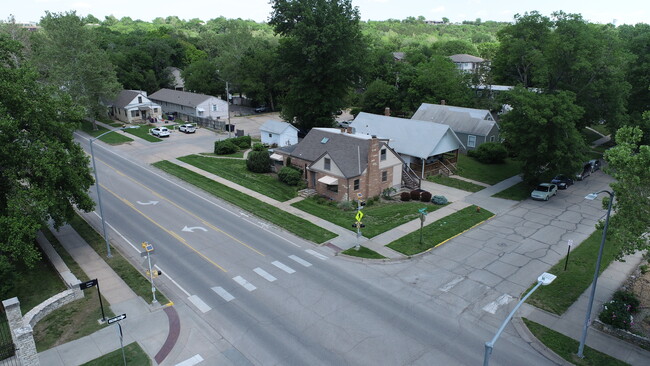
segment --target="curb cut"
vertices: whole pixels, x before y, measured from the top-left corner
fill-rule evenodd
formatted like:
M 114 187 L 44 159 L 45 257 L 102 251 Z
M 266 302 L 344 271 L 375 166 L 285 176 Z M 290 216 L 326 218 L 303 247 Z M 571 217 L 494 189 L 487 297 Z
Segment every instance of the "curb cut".
M 566 366 L 572 366 L 573 364 L 567 361 L 558 355 L 535 337 L 526 326 L 521 317 L 515 317 L 512 319 L 512 323 L 518 335 L 528 344 L 539 353 L 557 365 Z

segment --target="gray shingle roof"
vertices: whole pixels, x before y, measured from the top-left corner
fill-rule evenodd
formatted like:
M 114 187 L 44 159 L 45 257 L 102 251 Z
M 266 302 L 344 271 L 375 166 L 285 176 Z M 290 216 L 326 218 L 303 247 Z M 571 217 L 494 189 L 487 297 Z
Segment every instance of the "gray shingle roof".
M 162 89 L 154 93 L 149 96 L 149 99 L 157 101 L 167 102 L 190 107 L 195 107 L 213 97 L 208 95 L 202 94 L 190 93 L 192 92 L 179 91 L 168 89 Z
M 418 109 L 412 117 L 412 119 L 433 122 L 448 125 L 454 132 L 482 136 L 487 136 L 496 124 L 491 113 L 487 110 L 460 107 L 444 105 L 422 103 Z
M 474 56 L 467 54 L 455 54 L 457 55 L 453 55 L 449 56 L 452 61 L 456 63 L 478 63 L 486 61 L 482 58 Z
M 330 128 L 313 128 L 290 154 L 291 156 L 312 162 L 314 162 L 326 153 L 329 155 L 335 165 L 340 168 L 345 178 L 349 178 L 358 176 L 366 169 L 368 162 L 368 152 L 370 144 L 370 136 L 341 133 L 341 130 Z M 327 142 L 323 143 L 324 138 L 328 138 Z
M 449 126 L 430 122 L 379 115 L 362 112 L 357 115 L 351 125 L 357 133 L 376 135 L 380 138 L 390 139 L 389 146 L 399 153 L 421 158 L 426 158 L 461 148 L 463 145 L 456 135 Z
M 297 131 L 299 130 L 294 126 L 286 122 L 279 121 L 273 120 L 268 120 L 260 127 L 260 131 L 270 132 L 271 133 L 278 134 L 282 134 L 287 128 L 291 128 Z
M 143 92 L 132 90 L 122 90 L 118 95 L 114 101 L 112 105 L 119 108 L 123 108 L 125 107 L 135 98 L 140 94 Z

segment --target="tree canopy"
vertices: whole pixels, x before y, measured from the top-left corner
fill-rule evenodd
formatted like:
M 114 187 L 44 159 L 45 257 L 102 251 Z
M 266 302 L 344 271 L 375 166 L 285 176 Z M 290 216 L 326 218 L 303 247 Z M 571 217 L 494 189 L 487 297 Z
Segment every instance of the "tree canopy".
M 351 4 L 351 0 L 274 0 L 272 4 L 273 10 L 269 23 L 281 37 L 279 46 L 280 74 L 285 82 L 285 92 L 282 102 L 282 115 L 286 120 L 291 121 L 306 129 L 319 126 L 329 127 L 333 124 L 335 112 L 345 106 L 345 99 L 347 94 L 360 78 L 365 47 L 360 28 L 358 9 Z
M 36 233 L 50 218 L 57 227 L 73 217 L 75 206 L 84 211 L 90 211 L 95 205 L 87 192 L 93 182 L 88 165 L 88 159 L 80 146 L 74 142 L 72 134 L 83 115 L 83 109 L 74 102 L 70 94 L 60 89 L 39 83 L 35 70 L 16 60 L 21 60 L 21 47 L 19 43 L 9 39 L 6 35 L 0 34 L 0 121 L 0 228 L 0 262 L 21 262 L 30 265 L 38 259 L 39 252 L 34 245 Z

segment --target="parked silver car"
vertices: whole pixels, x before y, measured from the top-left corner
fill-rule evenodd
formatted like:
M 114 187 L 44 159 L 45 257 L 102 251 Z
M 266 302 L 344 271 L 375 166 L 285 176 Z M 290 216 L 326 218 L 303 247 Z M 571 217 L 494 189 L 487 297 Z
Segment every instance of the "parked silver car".
M 555 184 L 547 183 L 540 183 L 531 194 L 531 198 L 537 200 L 541 200 L 548 201 L 550 197 L 557 194 L 557 187 Z
M 178 127 L 179 131 L 186 133 L 194 133 L 196 132 L 196 128 L 194 125 L 190 124 L 183 124 Z

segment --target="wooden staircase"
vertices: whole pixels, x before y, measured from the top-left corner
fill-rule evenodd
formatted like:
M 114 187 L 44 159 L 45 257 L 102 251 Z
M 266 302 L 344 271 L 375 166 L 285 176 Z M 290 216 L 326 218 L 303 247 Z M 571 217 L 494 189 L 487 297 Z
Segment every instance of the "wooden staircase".
M 403 164 L 402 169 L 402 187 L 407 188 L 412 190 L 421 188 L 421 179 L 417 175 L 407 164 Z

